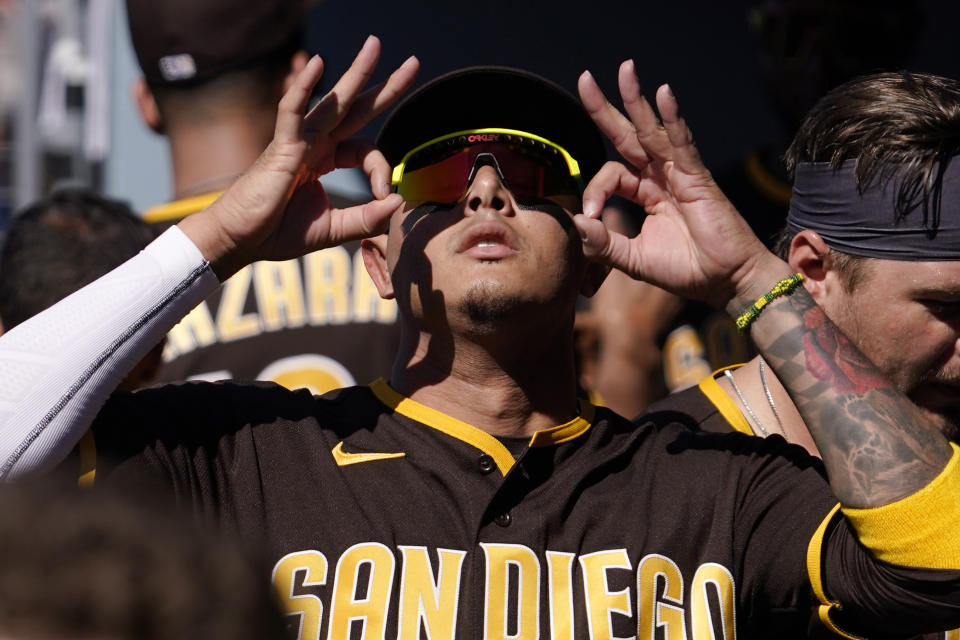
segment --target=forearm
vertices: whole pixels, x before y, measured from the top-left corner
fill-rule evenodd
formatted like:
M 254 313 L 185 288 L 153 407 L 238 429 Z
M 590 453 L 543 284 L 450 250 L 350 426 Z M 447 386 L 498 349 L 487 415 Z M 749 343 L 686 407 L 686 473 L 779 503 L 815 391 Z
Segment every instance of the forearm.
M 133 366 L 164 336 L 167 330 L 220 284 L 199 251 L 178 229 L 172 228 L 127 263 L 0 337 L 0 379 L 5 381 L 0 399 L 0 479 L 9 479 L 29 472 L 47 470 L 64 458 L 87 429 L 107 397 Z
M 766 308 L 751 327 L 751 337 L 794 401 L 819 449 L 828 473 L 832 489 L 845 506 L 865 508 L 887 504 L 916 492 L 930 483 L 944 468 L 951 456 L 951 450 L 946 439 L 908 398 L 880 374 L 868 359 L 831 323 L 801 286 L 791 294 L 777 299 Z M 742 310 L 755 300 L 742 295 L 728 304 L 728 310 Z

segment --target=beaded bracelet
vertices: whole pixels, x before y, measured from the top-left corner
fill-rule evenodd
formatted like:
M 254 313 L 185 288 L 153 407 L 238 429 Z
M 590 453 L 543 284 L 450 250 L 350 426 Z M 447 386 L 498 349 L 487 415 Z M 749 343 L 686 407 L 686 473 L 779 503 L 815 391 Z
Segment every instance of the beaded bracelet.
M 800 284 L 804 278 L 803 274 L 797 273 L 788 278 L 781 280 L 767 293 L 760 298 L 736 319 L 735 323 L 737 328 L 740 333 L 745 334 L 750 325 L 754 322 L 761 312 L 770 302 L 779 297 L 792 293 Z

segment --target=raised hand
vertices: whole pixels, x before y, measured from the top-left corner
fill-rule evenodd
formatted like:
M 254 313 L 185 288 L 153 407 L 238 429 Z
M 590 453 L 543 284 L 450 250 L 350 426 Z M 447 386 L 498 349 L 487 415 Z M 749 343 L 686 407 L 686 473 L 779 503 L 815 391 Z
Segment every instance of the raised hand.
M 698 298 L 723 308 L 735 297 L 752 300 L 789 271 L 787 265 L 769 253 L 715 183 L 699 158 L 690 129 L 680 116 L 677 102 L 668 85 L 661 86 L 655 97 L 663 124 L 641 92 L 632 61 L 626 61 L 620 67 L 618 81 L 626 116 L 610 104 L 588 71 L 579 78 L 578 88 L 582 102 L 596 124 L 613 143 L 628 164 L 610 162 L 591 180 L 584 193 L 584 215 L 574 218 L 583 239 L 586 254 L 638 278 L 689 298 Z M 642 205 L 649 215 L 639 235 L 631 239 L 610 230 L 597 218 L 605 200 L 614 193 Z
M 384 83 L 363 92 L 377 64 L 380 51 L 380 40 L 370 35 L 350 67 L 332 88 L 305 117 L 311 91 L 323 73 L 323 61 L 317 56 L 311 59 L 279 103 L 274 139 L 250 169 L 207 209 L 182 221 L 179 226 L 197 245 L 222 280 L 244 265 L 260 259 L 284 259 L 380 232 L 393 211 L 402 203 L 399 196 L 389 194 L 390 167 L 383 155 L 370 143 L 350 137 L 391 104 L 412 84 L 420 63 L 413 56 L 400 65 Z M 336 168 L 361 166 L 371 179 L 371 189 L 378 200 L 345 209 L 332 208 L 318 177 Z

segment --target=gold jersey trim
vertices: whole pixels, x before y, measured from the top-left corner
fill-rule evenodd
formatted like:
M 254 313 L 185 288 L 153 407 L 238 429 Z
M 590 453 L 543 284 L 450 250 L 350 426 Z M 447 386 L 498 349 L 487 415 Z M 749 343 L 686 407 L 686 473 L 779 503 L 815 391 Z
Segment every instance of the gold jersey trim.
M 842 506 L 838 503 L 830 511 L 820 524 L 809 542 L 807 552 L 807 567 L 810 583 L 815 595 L 821 604 L 818 609 L 818 616 L 821 622 L 825 627 L 838 636 L 852 640 L 860 640 L 859 636 L 852 635 L 839 628 L 830 617 L 830 611 L 836 608 L 838 604 L 828 599 L 823 585 L 822 574 L 822 555 L 824 538 L 829 525 Z
M 730 425 L 737 431 L 749 435 L 756 435 L 743 414 L 733 400 L 720 386 L 715 377 L 728 369 L 734 369 L 743 365 L 736 364 L 719 369 L 700 382 L 698 387 L 717 409 Z
M 570 441 L 577 438 L 588 430 L 593 422 L 595 411 L 594 405 L 585 400 L 579 399 L 579 415 L 567 423 L 535 432 L 531 438 L 529 446 L 534 447 L 545 447 Z
M 382 377 L 370 384 L 370 389 L 381 402 L 396 412 L 466 443 L 484 452 L 492 457 L 502 475 L 506 475 L 512 467 L 515 461 L 509 450 L 495 437 L 476 427 L 412 400 L 393 389 Z M 569 422 L 547 429 L 537 431 L 531 438 L 529 447 L 543 447 L 570 441 L 585 433 L 591 426 L 595 411 L 594 405 L 580 400 L 580 415 Z
M 173 220 L 178 220 L 201 210 L 213 203 L 224 191 L 216 191 L 174 201 L 147 209 L 142 215 L 144 222 L 155 223 Z
M 953 453 L 947 465 L 929 484 L 913 494 L 884 506 L 862 509 L 846 507 L 842 510 L 854 527 L 861 541 L 878 558 L 886 562 L 903 566 L 939 569 L 960 570 L 960 506 L 957 501 L 960 490 L 960 447 L 950 442 Z M 933 519 L 929 514 L 938 514 Z
M 80 466 L 80 474 L 77 481 L 80 488 L 92 488 L 95 482 L 97 455 L 95 439 L 93 431 L 89 428 L 77 445 L 79 454 Z

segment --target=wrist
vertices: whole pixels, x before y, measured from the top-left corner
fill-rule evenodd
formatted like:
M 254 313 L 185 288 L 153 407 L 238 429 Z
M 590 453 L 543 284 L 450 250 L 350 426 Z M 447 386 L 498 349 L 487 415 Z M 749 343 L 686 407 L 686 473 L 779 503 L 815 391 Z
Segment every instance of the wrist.
M 181 220 L 177 225 L 184 234 L 190 239 L 200 252 L 220 281 L 223 282 L 248 263 L 239 256 L 237 246 L 219 224 L 216 212 L 216 202 L 206 208 Z
M 777 283 L 794 275 L 788 264 L 770 252 L 766 251 L 755 260 L 746 265 L 734 275 L 734 294 L 727 302 L 724 307 L 726 311 L 731 317 L 736 318 L 742 314 L 758 300 L 770 292 Z

